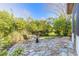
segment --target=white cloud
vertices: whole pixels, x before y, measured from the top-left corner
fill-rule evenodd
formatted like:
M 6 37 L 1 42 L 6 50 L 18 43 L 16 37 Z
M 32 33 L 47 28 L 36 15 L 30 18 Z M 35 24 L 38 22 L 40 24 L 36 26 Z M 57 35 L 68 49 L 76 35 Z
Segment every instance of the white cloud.
M 0 3 L 0 10 L 4 10 L 8 11 L 13 12 L 15 16 L 20 17 L 26 18 L 30 16 L 31 16 L 31 12 L 28 10 L 24 8 L 20 5 L 19 4 L 15 4 L 11 3 L 13 4 L 9 3 L 10 4 L 6 3 Z
M 26 18 L 30 16 L 31 16 L 31 12 L 26 9 L 13 9 L 13 12 L 17 17 L 21 17 Z

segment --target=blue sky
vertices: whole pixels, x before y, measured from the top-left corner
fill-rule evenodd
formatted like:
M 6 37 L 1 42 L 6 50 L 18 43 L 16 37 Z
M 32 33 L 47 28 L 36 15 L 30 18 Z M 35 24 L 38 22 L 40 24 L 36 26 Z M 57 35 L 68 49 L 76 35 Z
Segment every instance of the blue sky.
M 36 19 L 43 18 L 47 18 L 53 16 L 51 17 L 56 17 L 56 15 L 46 10 L 47 6 L 47 4 L 41 3 L 14 3 L 10 4 L 12 3 L 7 4 L 9 3 L 5 4 L 7 3 L 1 4 L 0 2 L 0 10 L 6 10 L 11 12 L 11 8 L 12 9 L 12 13 L 13 12 L 15 16 L 20 17 L 26 18 L 30 16 Z M 53 9 L 53 11 L 54 11 L 54 10 Z

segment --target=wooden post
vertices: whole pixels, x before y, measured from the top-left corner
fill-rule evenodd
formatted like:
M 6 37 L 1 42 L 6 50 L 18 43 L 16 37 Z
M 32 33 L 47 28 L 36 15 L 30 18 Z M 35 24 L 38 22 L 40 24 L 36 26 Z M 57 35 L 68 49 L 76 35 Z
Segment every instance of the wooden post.
M 71 14 L 72 12 L 72 8 L 73 10 L 74 3 L 67 3 L 67 14 Z

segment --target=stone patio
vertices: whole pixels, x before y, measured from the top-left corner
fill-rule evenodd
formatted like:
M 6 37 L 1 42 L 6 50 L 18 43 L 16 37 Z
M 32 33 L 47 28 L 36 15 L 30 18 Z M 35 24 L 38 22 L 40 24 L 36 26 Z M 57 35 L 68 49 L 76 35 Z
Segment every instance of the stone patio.
M 22 56 L 76 56 L 76 53 L 73 48 L 72 43 L 69 42 L 72 42 L 68 39 L 70 38 L 64 37 L 60 38 L 48 39 L 39 39 L 39 43 L 35 43 L 35 40 L 31 40 L 25 41 L 21 43 L 16 44 L 9 49 L 8 54 L 10 56 L 12 56 L 12 52 L 17 48 L 22 48 L 25 50 L 22 52 Z

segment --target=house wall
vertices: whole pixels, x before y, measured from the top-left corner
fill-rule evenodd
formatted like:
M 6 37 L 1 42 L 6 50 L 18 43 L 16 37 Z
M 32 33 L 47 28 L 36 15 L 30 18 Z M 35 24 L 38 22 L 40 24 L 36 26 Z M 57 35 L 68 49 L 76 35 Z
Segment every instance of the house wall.
M 76 49 L 78 56 L 79 54 L 79 4 L 77 4 L 76 13 Z

